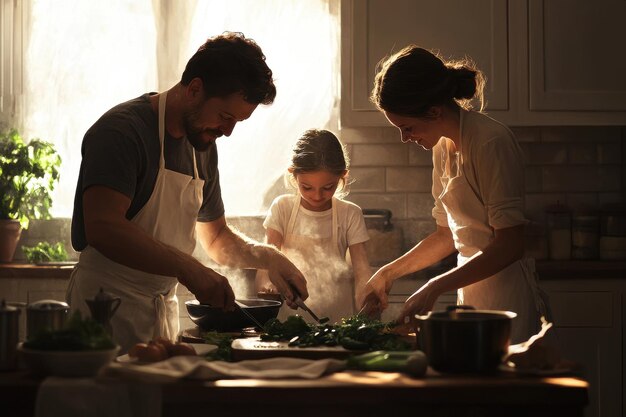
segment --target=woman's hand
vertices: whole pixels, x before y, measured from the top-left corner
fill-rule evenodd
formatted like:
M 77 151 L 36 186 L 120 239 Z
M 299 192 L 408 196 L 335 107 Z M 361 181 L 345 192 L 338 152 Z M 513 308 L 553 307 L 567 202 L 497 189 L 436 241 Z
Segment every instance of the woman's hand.
M 415 315 L 422 315 L 431 311 L 436 301 L 440 294 L 436 288 L 436 279 L 431 279 L 417 291 L 407 299 L 401 312 L 396 321 L 401 324 L 409 324 L 414 328 Z
M 389 279 L 383 269 L 379 269 L 367 282 L 361 292 L 357 294 L 357 300 L 363 313 L 364 314 L 370 317 L 378 316 L 382 311 L 388 307 L 388 295 L 394 280 Z

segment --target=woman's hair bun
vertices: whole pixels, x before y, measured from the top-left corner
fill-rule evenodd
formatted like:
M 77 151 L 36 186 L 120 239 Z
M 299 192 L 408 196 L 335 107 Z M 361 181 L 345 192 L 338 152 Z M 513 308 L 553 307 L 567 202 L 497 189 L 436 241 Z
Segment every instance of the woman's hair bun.
M 476 77 L 477 75 L 477 71 L 467 67 L 464 66 L 460 67 L 455 67 L 449 68 L 451 78 L 456 87 L 453 91 L 453 98 L 461 100 L 466 99 L 472 99 L 476 93 L 477 87 Z

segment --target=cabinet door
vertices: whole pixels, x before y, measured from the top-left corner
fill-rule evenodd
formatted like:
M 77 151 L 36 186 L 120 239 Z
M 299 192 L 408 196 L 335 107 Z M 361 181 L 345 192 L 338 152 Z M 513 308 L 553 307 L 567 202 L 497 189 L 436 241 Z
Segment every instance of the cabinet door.
M 530 111 L 560 110 L 589 111 L 626 111 L 626 56 L 623 52 L 626 44 L 626 33 L 623 28 L 626 17 L 626 2 L 614 0 L 529 0 L 529 31 Z
M 581 374 L 589 383 L 589 404 L 585 412 L 586 417 L 614 417 L 621 416 L 622 398 L 622 337 L 621 291 L 612 285 L 582 281 L 552 281 L 541 284 L 549 294 L 558 345 L 564 358 L 576 362 L 580 367 Z
M 386 56 L 393 53 L 410 44 L 441 51 L 444 58 L 462 58 L 467 55 L 472 58 L 485 73 L 488 80 L 486 94 L 489 110 L 507 110 L 509 105 L 508 84 L 507 1 L 481 0 L 439 0 L 435 2 L 424 0 L 364 0 L 360 1 L 342 1 L 342 88 L 341 121 L 344 126 L 388 126 L 388 123 L 369 101 L 369 96 L 372 89 L 377 63 Z

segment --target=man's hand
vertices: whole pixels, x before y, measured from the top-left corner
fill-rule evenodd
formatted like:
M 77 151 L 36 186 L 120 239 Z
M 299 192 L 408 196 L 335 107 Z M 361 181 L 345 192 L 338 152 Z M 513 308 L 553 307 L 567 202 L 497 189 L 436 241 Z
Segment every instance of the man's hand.
M 191 262 L 185 266 L 182 272 L 179 276 L 179 281 L 189 289 L 200 303 L 223 308 L 226 310 L 233 310 L 235 307 L 235 298 L 234 293 L 226 277 L 223 276 L 211 269 L 204 266 L 198 262 Z
M 306 281 L 303 275 L 298 269 L 286 256 L 276 249 L 272 249 L 269 253 L 268 267 L 267 271 L 271 282 L 285 298 L 286 303 L 293 309 L 297 308 L 295 301 L 298 297 L 304 300 L 308 297 L 308 293 Z

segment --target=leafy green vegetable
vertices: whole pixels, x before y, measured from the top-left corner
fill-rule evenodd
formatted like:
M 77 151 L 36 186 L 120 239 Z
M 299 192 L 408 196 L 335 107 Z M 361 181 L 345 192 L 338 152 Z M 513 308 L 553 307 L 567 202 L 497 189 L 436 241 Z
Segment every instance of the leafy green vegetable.
M 36 334 L 33 338 L 26 341 L 23 346 L 27 348 L 42 350 L 61 351 L 75 351 L 100 350 L 113 349 L 115 345 L 110 336 L 100 324 L 91 318 L 87 318 L 83 319 L 79 311 L 75 311 L 70 317 L 63 328 L 59 330 L 47 330 Z
M 31 263 L 51 262 L 58 261 L 66 261 L 68 257 L 67 252 L 63 243 L 59 242 L 52 244 L 48 242 L 40 242 L 34 247 L 21 246 L 27 260 Z
M 322 346 L 341 346 L 350 350 L 385 350 L 402 351 L 411 349 L 412 345 L 390 330 L 396 325 L 392 322 L 384 323 L 379 320 L 371 319 L 364 316 L 358 315 L 342 319 L 342 323 L 334 325 L 324 323 L 315 325 L 306 323 L 300 315 L 289 316 L 283 323 L 276 319 L 271 320 L 266 323 L 261 340 L 270 341 L 290 341 L 289 346 L 305 347 Z
M 232 350 L 231 345 L 235 337 L 230 334 L 219 333 L 215 331 L 208 332 L 202 332 L 201 336 L 205 341 L 206 343 L 216 345 L 217 349 L 210 352 L 205 355 L 205 358 L 210 361 L 232 361 Z

